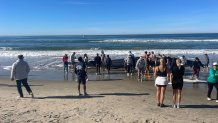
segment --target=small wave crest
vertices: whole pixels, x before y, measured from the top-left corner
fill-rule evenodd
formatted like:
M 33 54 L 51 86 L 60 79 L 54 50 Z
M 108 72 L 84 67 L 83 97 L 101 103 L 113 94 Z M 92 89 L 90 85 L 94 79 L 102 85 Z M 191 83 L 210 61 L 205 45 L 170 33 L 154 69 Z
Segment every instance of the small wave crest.
M 111 43 L 109 42 L 114 43 L 141 43 L 156 42 L 163 42 L 167 43 L 180 42 L 218 42 L 218 39 L 202 39 L 198 40 L 194 39 L 155 39 L 157 40 L 153 39 L 108 39 L 110 40 L 92 41 L 90 42 L 108 43 Z

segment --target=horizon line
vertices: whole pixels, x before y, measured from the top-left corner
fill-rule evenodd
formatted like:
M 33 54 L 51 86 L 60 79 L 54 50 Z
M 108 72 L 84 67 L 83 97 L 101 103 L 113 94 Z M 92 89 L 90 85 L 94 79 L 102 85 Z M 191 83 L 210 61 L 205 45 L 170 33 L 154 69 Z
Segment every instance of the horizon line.
M 85 35 L 89 36 L 96 35 L 106 35 L 104 36 L 109 35 L 161 35 L 176 34 L 218 34 L 218 32 L 204 32 L 206 33 L 202 32 L 198 32 L 194 33 L 195 32 L 191 33 L 135 33 L 121 34 L 44 34 L 30 35 L 26 34 L 28 35 L 0 35 L 0 37 L 15 36 L 74 36 Z

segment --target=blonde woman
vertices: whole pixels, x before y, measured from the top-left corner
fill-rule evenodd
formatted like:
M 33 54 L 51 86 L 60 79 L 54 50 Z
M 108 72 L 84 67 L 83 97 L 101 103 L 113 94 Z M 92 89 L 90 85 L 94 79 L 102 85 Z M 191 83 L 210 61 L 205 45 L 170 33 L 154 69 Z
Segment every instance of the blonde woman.
M 166 61 L 164 59 L 160 59 L 160 65 L 155 68 L 154 78 L 155 77 L 156 77 L 155 84 L 157 91 L 156 89 L 156 94 L 157 106 L 164 107 L 165 105 L 163 104 L 164 100 L 166 87 L 168 83 L 167 80 L 167 70 L 168 72 L 166 65 Z
M 183 77 L 185 69 L 186 68 L 182 65 L 180 64 L 182 63 L 181 59 L 177 59 L 176 62 L 176 66 L 173 66 L 172 69 L 171 78 L 172 82 L 173 94 L 173 108 L 180 108 L 181 96 L 183 85 Z

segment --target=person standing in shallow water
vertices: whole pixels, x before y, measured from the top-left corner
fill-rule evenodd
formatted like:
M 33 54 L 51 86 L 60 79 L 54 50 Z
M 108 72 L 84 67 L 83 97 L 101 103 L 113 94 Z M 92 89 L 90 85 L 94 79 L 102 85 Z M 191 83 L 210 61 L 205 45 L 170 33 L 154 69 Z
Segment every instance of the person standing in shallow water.
M 192 79 L 194 79 L 198 80 L 199 79 L 200 67 L 203 67 L 204 68 L 203 64 L 201 62 L 198 57 L 196 57 L 194 62 L 193 63 L 193 67 L 192 65 L 193 72 Z M 196 75 L 196 79 L 195 77 Z
M 209 100 L 210 102 L 211 98 L 211 93 L 213 89 L 213 85 L 216 89 L 217 93 L 216 97 L 217 95 L 216 100 L 217 103 L 218 101 L 218 63 L 216 62 L 214 62 L 213 65 L 214 66 L 210 69 L 208 79 L 207 78 L 208 83 L 208 87 L 207 100 Z
M 26 89 L 30 96 L 31 95 L 33 99 L 34 97 L 33 93 L 27 81 L 28 75 L 30 71 L 30 68 L 27 62 L 22 59 L 24 59 L 23 55 L 18 55 L 18 59 L 14 64 L 13 62 L 11 73 L 11 80 L 14 81 L 12 80 L 16 79 L 17 88 L 19 95 L 20 98 L 23 98 L 24 97 L 23 94 L 21 86 L 21 82 L 23 85 Z
M 66 71 L 68 74 L 68 58 L 67 54 L 65 54 L 62 59 L 64 66 L 64 73 Z
M 166 65 L 166 63 L 164 59 L 160 59 L 160 65 L 155 68 L 154 78 L 156 77 L 155 81 L 156 91 L 156 96 L 157 106 L 164 107 L 165 105 L 163 104 L 165 96 L 165 92 L 167 84 L 168 84 L 167 79 L 167 70 L 168 72 Z
M 96 75 L 100 74 L 101 66 L 102 63 L 101 58 L 98 53 L 97 53 L 95 58 L 94 58 L 96 69 Z
M 170 77 L 171 77 L 172 82 L 173 94 L 173 108 L 180 108 L 181 96 L 181 94 L 183 86 L 183 77 L 185 69 L 185 67 L 180 63 L 182 62 L 181 59 L 176 59 L 176 65 L 172 67 L 171 72 L 172 72 Z
M 110 70 L 112 63 L 112 61 L 110 57 L 109 56 L 108 54 L 106 60 L 106 65 L 107 73 L 110 74 Z
M 205 68 L 207 72 L 209 69 L 209 55 L 208 57 L 207 53 L 203 54 L 205 55 Z

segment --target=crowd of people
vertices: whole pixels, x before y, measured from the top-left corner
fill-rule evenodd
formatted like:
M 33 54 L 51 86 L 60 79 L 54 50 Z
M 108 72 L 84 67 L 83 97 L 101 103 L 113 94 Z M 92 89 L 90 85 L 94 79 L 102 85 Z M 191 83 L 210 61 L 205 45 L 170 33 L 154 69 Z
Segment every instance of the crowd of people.
M 138 71 L 138 80 L 142 80 L 143 76 L 150 77 L 152 72 L 155 80 L 156 92 L 156 96 L 157 106 L 164 107 L 164 103 L 165 91 L 168 84 L 170 82 L 172 83 L 173 93 L 173 108 L 180 108 L 181 96 L 183 85 L 183 79 L 185 68 L 189 64 L 184 56 L 177 58 L 172 58 L 168 56 L 162 55 L 155 55 L 154 52 L 148 53 L 146 50 L 143 55 L 136 59 L 134 55 L 130 50 L 128 54 L 124 61 L 124 66 L 127 76 L 133 75 L 134 69 Z M 23 55 L 18 55 L 18 60 L 12 65 L 11 76 L 11 80 L 16 80 L 17 88 L 20 99 L 23 95 L 21 84 L 23 84 L 29 94 L 34 98 L 33 92 L 28 84 L 28 75 L 30 68 L 27 62 L 22 59 L 24 59 Z M 208 67 L 209 63 L 209 57 L 205 53 L 206 63 L 204 66 L 201 62 L 197 56 L 190 66 L 193 70 L 193 74 L 192 77 L 198 79 L 199 75 L 200 67 L 206 68 L 209 72 L 208 79 L 207 78 L 208 87 L 207 100 L 211 100 L 211 93 L 214 87 L 216 88 L 217 92 L 216 102 L 218 102 L 218 65 L 215 61 L 212 68 L 211 66 L 210 71 Z M 86 83 L 88 79 L 87 71 L 88 59 L 88 55 L 84 53 L 84 57 L 78 57 L 78 61 L 76 61 L 75 53 L 74 51 L 70 58 L 71 62 L 70 63 L 71 70 L 73 67 L 73 71 L 77 76 L 78 86 L 78 90 L 79 96 L 81 96 L 80 85 L 83 84 L 84 95 L 88 95 L 86 89 Z M 106 69 L 108 74 L 110 74 L 110 68 L 113 63 L 109 55 L 105 55 L 103 50 L 100 55 L 96 54 L 94 61 L 96 68 L 96 75 L 101 73 L 102 66 Z M 68 72 L 68 56 L 69 55 L 65 54 L 62 59 L 64 66 L 64 72 Z

